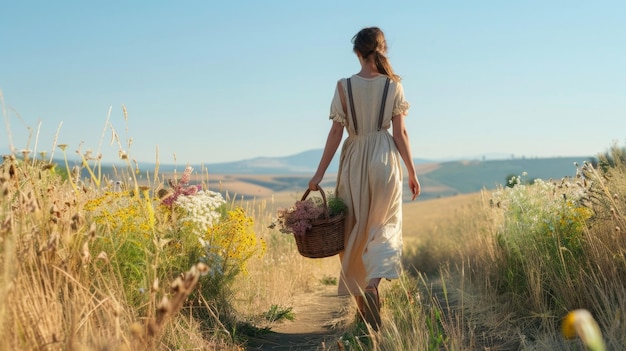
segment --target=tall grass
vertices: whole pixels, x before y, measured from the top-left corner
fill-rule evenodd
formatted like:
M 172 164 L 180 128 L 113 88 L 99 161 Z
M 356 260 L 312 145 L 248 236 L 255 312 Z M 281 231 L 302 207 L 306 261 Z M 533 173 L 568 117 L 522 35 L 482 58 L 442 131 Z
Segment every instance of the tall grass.
M 268 200 L 244 200 L 227 194 L 222 204 L 214 207 L 209 193 L 201 205 L 161 206 L 175 195 L 186 196 L 206 187 L 206 173 L 192 186 L 184 174 L 169 181 L 156 169 L 144 178 L 129 155 L 130 142 L 125 146 L 116 138 L 124 165 L 116 179 L 131 179 L 118 185 L 100 171 L 99 157 L 81 151 L 79 167 L 52 164 L 43 154 L 37 158 L 27 152 L 5 156 L 0 169 L 0 329 L 1 349 L 83 350 L 170 349 L 241 350 L 250 338 L 269 331 L 278 322 L 267 315 L 289 310 L 298 297 L 335 282 L 340 267 L 337 258 L 313 260 L 299 256 L 292 237 L 268 228 L 280 205 Z M 479 194 L 472 203 L 446 215 L 444 223 L 422 231 L 420 240 L 406 248 L 402 278 L 381 286 L 383 324 L 379 333 L 372 333 L 357 317 L 353 306 L 346 306 L 343 322 L 335 326 L 338 343 L 319 348 L 326 350 L 578 350 L 584 347 L 580 340 L 566 340 L 561 333 L 561 323 L 569 311 L 586 309 L 596 318 L 608 350 L 622 350 L 626 344 L 626 249 L 625 222 L 626 170 L 623 149 L 614 147 L 599 169 L 588 163 L 576 168 L 576 176 L 556 181 L 525 182 L 521 176 L 515 184 Z M 418 226 L 405 211 L 405 227 Z M 67 145 L 57 145 L 65 153 Z
M 626 284 L 626 238 L 623 233 L 626 189 L 626 166 L 618 160 L 623 160 L 623 150 L 615 147 L 611 156 L 612 166 L 602 171 L 587 163 L 576 168 L 576 176 L 556 181 L 536 181 L 532 184 L 519 179 L 512 187 L 503 187 L 494 192 L 483 191 L 481 203 L 465 213 L 457 213 L 441 231 L 446 234 L 424 241 L 407 253 L 407 264 L 428 275 L 433 287 L 441 283 L 441 277 L 446 278 L 448 297 L 435 296 L 430 303 L 443 305 L 439 310 L 449 317 L 441 323 L 445 335 L 442 347 L 449 349 L 564 350 L 581 348 L 581 340 L 566 340 L 561 333 L 561 324 L 568 311 L 585 308 L 597 319 L 608 349 L 621 351 L 626 345 L 626 328 L 622 322 L 626 316 Z M 449 301 L 451 295 L 460 302 L 448 308 L 440 301 Z M 440 276 L 434 273 L 439 268 Z
M 99 155 L 78 149 L 79 163 L 72 166 L 67 156 L 70 146 L 54 142 L 64 159 L 57 165 L 43 153 L 38 157 L 31 157 L 30 152 L 5 156 L 0 167 L 0 336 L 5 341 L 0 348 L 10 350 L 33 349 L 67 350 L 114 349 L 170 349 L 239 350 L 249 337 L 266 332 L 277 319 L 267 319 L 268 311 L 287 311 L 298 294 L 313 291 L 319 283 L 337 272 L 337 263 L 334 259 L 318 260 L 313 265 L 297 254 L 292 237 L 270 231 L 267 227 L 277 209 L 275 204 L 255 200 L 247 201 L 228 194 L 221 201 L 221 194 L 208 191 L 208 174 L 193 175 L 186 170 L 168 179 L 155 168 L 153 173 L 142 173 L 130 154 L 131 138 L 124 144 L 106 120 L 120 151 L 121 167 L 115 169 L 116 174 L 102 174 Z
M 1 349 L 12 350 L 32 349 L 61 350 L 118 349 L 192 349 L 221 350 L 236 349 L 242 341 L 236 339 L 233 331 L 242 323 L 233 307 L 232 286 L 236 278 L 247 270 L 246 261 L 264 251 L 253 230 L 254 220 L 233 202 L 227 202 L 201 184 L 190 184 L 191 168 L 169 179 L 159 175 L 157 166 L 152 174 L 141 175 L 138 165 L 130 156 L 131 137 L 124 144 L 107 119 L 105 130 L 109 128 L 117 145 L 122 166 L 115 174 L 102 174 L 101 155 L 78 149 L 79 162 L 71 168 L 67 158 L 68 145 L 53 143 L 63 153 L 63 162 L 56 164 L 43 153 L 33 157 L 28 150 L 4 156 L 0 169 L 0 325 Z M 187 203 L 175 201 L 176 197 L 191 199 Z
M 91 201 L 101 201 L 110 193 L 90 186 L 75 179 L 71 181 L 46 161 L 22 159 L 6 156 L 0 168 L 1 200 L 1 251 L 0 336 L 4 341 L 0 348 L 9 350 L 34 349 L 57 349 L 61 350 L 119 348 L 126 349 L 193 346 L 208 349 L 223 349 L 227 339 L 201 337 L 208 330 L 197 321 L 176 313 L 183 308 L 190 308 L 188 297 L 193 296 L 201 275 L 206 275 L 209 267 L 198 262 L 197 239 L 193 242 L 184 230 L 173 231 L 164 218 L 154 218 L 165 215 L 153 213 L 150 198 L 142 187 L 137 187 L 141 193 L 119 192 L 104 208 L 101 219 L 85 207 Z M 197 337 L 189 338 L 173 331 L 181 328 L 183 323 L 187 334 L 195 327 Z M 215 307 L 207 304 L 206 309 Z

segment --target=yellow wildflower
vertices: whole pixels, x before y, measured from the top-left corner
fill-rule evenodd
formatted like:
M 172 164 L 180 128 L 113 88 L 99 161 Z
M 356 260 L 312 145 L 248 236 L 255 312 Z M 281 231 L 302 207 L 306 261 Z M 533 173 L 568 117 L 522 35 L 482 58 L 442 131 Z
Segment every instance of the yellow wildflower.
M 589 311 L 582 309 L 578 309 L 568 313 L 565 318 L 562 324 L 562 333 L 565 338 L 572 339 L 578 336 L 589 349 L 593 351 L 603 351 L 606 349 L 599 326 Z

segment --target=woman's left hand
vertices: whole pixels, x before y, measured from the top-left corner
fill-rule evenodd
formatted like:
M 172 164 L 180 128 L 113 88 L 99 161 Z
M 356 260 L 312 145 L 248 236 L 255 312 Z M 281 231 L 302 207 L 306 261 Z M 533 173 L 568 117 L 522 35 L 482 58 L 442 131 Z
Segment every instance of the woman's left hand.
M 409 177 L 409 187 L 411 191 L 412 195 L 412 200 L 414 200 L 420 195 L 421 191 L 421 186 L 418 179 L 417 180 L 417 176 L 412 176 L 414 177 Z

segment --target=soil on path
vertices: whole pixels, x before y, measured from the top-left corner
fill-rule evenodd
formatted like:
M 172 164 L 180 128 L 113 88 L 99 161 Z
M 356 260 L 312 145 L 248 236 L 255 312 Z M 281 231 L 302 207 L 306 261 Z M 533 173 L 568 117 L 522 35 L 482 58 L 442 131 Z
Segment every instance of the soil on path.
M 350 296 L 336 296 L 337 286 L 321 286 L 319 290 L 296 296 L 292 311 L 296 318 L 292 321 L 287 320 L 273 326 L 270 333 L 251 339 L 245 350 L 276 351 L 296 350 L 311 351 L 321 351 L 338 350 L 337 342 L 348 324 L 352 321 L 352 309 Z

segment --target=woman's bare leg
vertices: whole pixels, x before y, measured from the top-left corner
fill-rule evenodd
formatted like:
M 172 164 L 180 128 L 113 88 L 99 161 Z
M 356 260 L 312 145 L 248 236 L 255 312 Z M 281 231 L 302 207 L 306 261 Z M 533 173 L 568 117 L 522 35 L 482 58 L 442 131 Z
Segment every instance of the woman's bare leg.
M 362 312 L 365 320 L 374 331 L 378 331 L 381 324 L 380 311 L 380 303 L 378 291 L 378 287 L 382 278 L 372 278 L 368 283 L 365 289 L 365 295 L 363 298 L 363 308 Z

